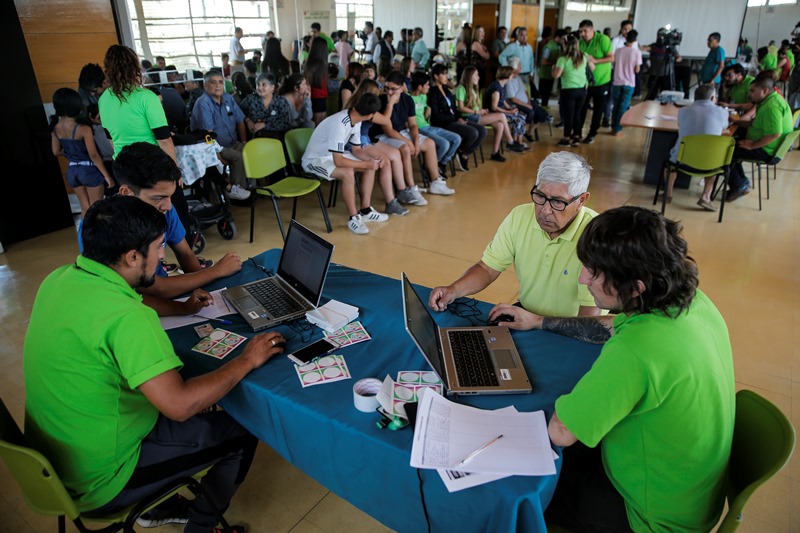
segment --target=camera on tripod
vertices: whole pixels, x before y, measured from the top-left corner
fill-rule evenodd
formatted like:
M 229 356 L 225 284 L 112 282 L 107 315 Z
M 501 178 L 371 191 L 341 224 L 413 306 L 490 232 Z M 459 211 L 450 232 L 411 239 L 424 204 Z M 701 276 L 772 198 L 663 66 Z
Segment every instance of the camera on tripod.
M 361 30 L 356 30 L 355 33 L 356 37 L 357 37 L 363 41 L 365 41 L 367 40 L 367 36 L 365 32 Z
M 663 29 L 662 39 L 665 46 L 676 46 L 681 44 L 682 38 L 682 33 L 676 28 L 670 30 L 663 28 L 658 32 L 661 33 Z

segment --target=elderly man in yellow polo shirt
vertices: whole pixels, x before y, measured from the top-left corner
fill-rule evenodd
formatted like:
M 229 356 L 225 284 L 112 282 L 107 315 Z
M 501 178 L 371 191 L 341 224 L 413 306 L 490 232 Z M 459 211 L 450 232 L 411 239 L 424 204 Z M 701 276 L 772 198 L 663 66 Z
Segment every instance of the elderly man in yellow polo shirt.
M 577 257 L 576 246 L 584 228 L 598 213 L 584 206 L 590 195 L 588 190 L 591 168 L 581 156 L 572 152 L 562 151 L 549 154 L 539 166 L 536 183 L 531 191 L 532 203 L 517 206 L 506 218 L 485 250 L 481 260 L 450 285 L 434 287 L 428 303 L 433 310 L 442 311 L 455 299 L 479 292 L 496 280 L 503 271 L 513 264 L 520 284 L 519 300 L 523 308 L 539 315 L 560 317 L 593 316 L 599 315 L 600 311 L 586 287 L 579 284 L 578 279 L 582 266 Z

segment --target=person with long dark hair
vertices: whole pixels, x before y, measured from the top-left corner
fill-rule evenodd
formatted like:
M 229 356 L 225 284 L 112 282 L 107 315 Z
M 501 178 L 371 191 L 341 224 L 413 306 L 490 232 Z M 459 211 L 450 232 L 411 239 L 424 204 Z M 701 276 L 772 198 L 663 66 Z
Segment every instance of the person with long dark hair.
M 346 78 L 341 83 L 339 95 L 339 108 L 342 109 L 356 90 L 362 78 L 364 70 L 364 67 L 361 63 L 353 62 L 348 64 L 346 71 Z
M 317 37 L 312 40 L 309 55 L 304 67 L 304 75 L 309 84 L 314 123 L 317 125 L 325 118 L 327 109 L 328 83 L 328 48 L 327 43 L 322 37 Z
M 290 105 L 290 128 L 314 128 L 313 114 L 310 97 L 310 89 L 308 83 L 302 74 L 292 74 L 280 87 L 279 96 L 287 100 Z
M 273 37 L 266 40 L 266 51 L 264 59 L 262 63 L 262 71 L 271 74 L 275 77 L 277 83 L 280 84 L 291 74 L 291 68 L 288 59 L 282 54 L 280 41 L 277 38 Z
M 138 57 L 132 49 L 122 45 L 112 45 L 107 52 L 103 62 L 110 87 L 101 95 L 98 104 L 104 127 L 111 135 L 115 158 L 124 147 L 135 142 L 146 142 L 159 145 L 173 160 L 177 161 L 175 147 L 172 140 L 165 113 L 160 100 L 156 94 L 142 86 L 142 71 Z
M 247 96 L 255 93 L 254 89 L 243 72 L 237 71 L 232 74 L 231 80 L 234 90 L 233 99 L 239 106 Z

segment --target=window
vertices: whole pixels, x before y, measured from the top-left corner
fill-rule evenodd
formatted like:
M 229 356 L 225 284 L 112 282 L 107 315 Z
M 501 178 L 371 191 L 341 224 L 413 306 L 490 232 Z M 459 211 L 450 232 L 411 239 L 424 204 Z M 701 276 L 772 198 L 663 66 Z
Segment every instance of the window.
M 337 1 L 335 6 L 336 12 L 336 27 L 331 29 L 331 31 L 335 30 L 354 31 L 363 31 L 366 22 L 373 22 L 373 0 L 349 0 L 345 2 Z
M 164 56 L 168 65 L 175 65 L 179 71 L 190 69 L 206 70 L 213 66 L 221 66 L 221 54 L 229 50 L 234 27 L 241 27 L 245 36 L 240 41 L 246 50 L 260 49 L 262 38 L 268 30 L 273 30 L 273 0 L 126 0 L 131 18 L 131 25 L 137 53 L 142 58 L 152 59 L 156 56 Z

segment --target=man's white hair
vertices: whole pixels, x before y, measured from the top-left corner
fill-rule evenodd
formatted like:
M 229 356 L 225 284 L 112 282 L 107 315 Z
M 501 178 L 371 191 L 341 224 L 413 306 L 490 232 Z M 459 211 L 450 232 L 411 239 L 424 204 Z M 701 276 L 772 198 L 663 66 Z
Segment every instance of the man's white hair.
M 541 183 L 551 183 L 564 184 L 568 186 L 568 194 L 574 197 L 587 192 L 592 168 L 584 158 L 572 151 L 560 151 L 551 153 L 541 162 L 538 170 L 536 183 L 537 187 Z
M 516 56 L 511 56 L 507 61 L 508 66 L 512 67 L 514 69 L 520 68 L 521 64 L 520 58 Z

